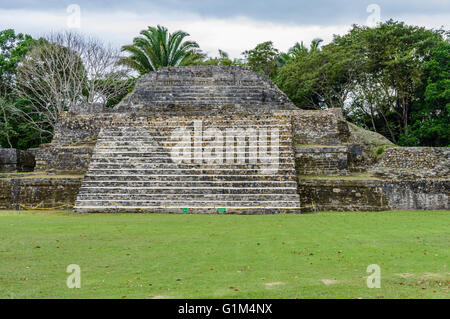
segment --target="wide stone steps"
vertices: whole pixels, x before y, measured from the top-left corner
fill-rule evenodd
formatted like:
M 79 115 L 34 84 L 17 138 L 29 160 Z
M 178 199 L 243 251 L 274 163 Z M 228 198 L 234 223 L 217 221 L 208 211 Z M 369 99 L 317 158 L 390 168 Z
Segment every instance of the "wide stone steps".
M 259 158 L 255 157 L 245 158 L 246 157 L 238 158 L 230 158 L 229 161 L 225 158 L 218 160 L 214 160 L 214 158 L 206 159 L 199 158 L 199 163 L 195 163 L 196 158 L 181 158 L 177 163 L 171 158 L 135 157 L 92 157 L 98 163 L 121 164 L 134 163 L 138 165 L 140 164 L 145 165 L 154 165 L 151 167 L 155 167 L 163 165 L 167 165 L 167 168 L 176 168 L 181 165 L 186 166 L 194 166 L 201 165 L 201 167 L 206 167 L 221 166 L 225 163 L 231 163 L 227 165 L 237 166 L 243 166 L 263 168 L 272 163 L 278 167 L 288 168 L 293 167 L 292 159 L 288 158 L 279 158 L 273 157 Z M 148 164 L 144 161 L 147 160 L 152 162 Z
M 163 135 L 159 136 L 154 136 L 150 138 L 145 136 L 134 136 L 119 136 L 98 138 L 97 142 L 100 142 L 100 145 L 105 142 L 123 142 L 128 141 L 153 143 L 154 146 L 161 145 L 177 145 L 181 143 L 190 144 L 182 140 L 171 140 L 171 136 L 167 136 Z M 273 143 L 277 142 L 284 146 L 289 146 L 292 140 L 290 135 L 279 135 L 274 138 L 269 134 L 266 140 Z M 206 147 L 211 146 L 212 142 L 217 140 L 216 136 L 202 136 L 203 140 L 198 144 Z M 238 136 L 229 142 L 234 141 L 235 146 L 239 141 L 246 141 L 258 136 Z M 222 135 L 222 139 L 225 144 L 227 141 L 227 137 Z M 194 144 L 194 137 L 190 138 L 192 146 Z
M 186 205 L 176 205 L 173 203 L 166 205 L 147 206 L 140 203 L 124 205 L 109 206 L 102 203 L 98 205 L 86 204 L 84 202 L 82 206 L 76 206 L 76 213 L 83 213 L 99 212 L 108 213 L 158 213 L 162 214 L 173 213 L 178 214 L 185 213 L 208 214 L 246 214 L 253 215 L 274 214 L 301 213 L 301 209 L 296 205 L 291 207 L 285 206 L 281 207 L 259 206 L 234 206 L 226 205 L 226 212 L 220 211 L 221 205 L 211 206 L 202 204 L 198 206 L 194 206 L 191 202 Z
M 145 194 L 149 195 L 158 194 L 175 194 L 186 197 L 191 194 L 216 194 L 220 195 L 233 194 L 274 194 L 293 195 L 297 196 L 297 191 L 291 187 L 271 187 L 273 188 L 262 187 L 258 188 L 254 187 L 207 187 L 209 188 L 199 187 L 194 188 L 190 187 L 178 187 L 168 186 L 150 187 L 108 186 L 104 187 L 98 186 L 82 186 L 79 191 L 79 195 L 84 195 L 95 196 L 103 194 L 127 194 L 131 197 L 135 194 Z
M 280 158 L 293 160 L 294 158 L 290 152 L 286 151 L 269 150 L 260 155 L 257 151 L 237 152 L 230 154 L 223 152 L 216 152 L 208 150 L 196 149 L 189 149 L 192 153 L 197 154 L 197 157 L 189 157 L 190 160 L 199 159 L 205 160 L 217 159 L 219 156 L 225 160 L 229 155 L 230 159 L 232 155 L 235 160 L 243 159 L 247 162 L 250 162 L 246 159 L 253 159 L 259 162 L 266 159 L 275 158 L 270 154 L 277 154 L 276 158 Z M 95 152 L 92 158 L 96 159 L 99 158 L 132 158 L 137 160 L 141 159 L 147 161 L 149 160 L 172 159 L 169 151 L 164 152 L 161 150 L 157 152 L 133 150 L 134 151 L 114 151 L 108 152 L 104 149 Z M 174 154 L 179 154 L 183 152 L 183 150 L 174 150 Z
M 113 207 L 117 206 L 120 207 L 126 207 L 127 205 L 134 206 L 140 205 L 145 206 L 162 206 L 160 207 L 175 205 L 181 207 L 229 207 L 265 207 L 269 208 L 290 207 L 298 207 L 298 201 L 284 201 L 286 200 L 278 201 L 264 200 L 257 201 L 235 200 L 235 201 L 204 199 L 206 200 L 199 200 L 195 201 L 186 199 L 184 200 L 174 200 L 170 199 L 166 200 L 143 200 L 127 199 L 111 200 L 107 199 L 103 200 L 99 199 L 88 199 L 78 200 L 76 202 L 76 207 L 81 203 L 93 206 L 98 206 L 105 205 Z
M 110 132 L 120 132 L 124 133 L 129 132 L 151 132 L 168 131 L 182 127 L 188 129 L 192 129 L 200 125 L 209 128 L 241 128 L 246 130 L 264 128 L 269 128 L 285 130 L 289 129 L 284 125 L 290 123 L 287 121 L 280 120 L 275 123 L 273 119 L 261 120 L 254 122 L 251 118 L 242 120 L 236 120 L 233 118 L 224 118 L 220 120 L 215 119 L 214 121 L 210 121 L 207 119 L 198 120 L 186 118 L 175 121 L 160 121 L 151 127 L 133 126 L 129 126 L 123 129 L 119 129 L 116 127 L 109 127 L 104 129 Z
M 166 186 L 179 187 L 188 187 L 197 188 L 201 187 L 205 188 L 220 187 L 256 187 L 254 188 L 263 187 L 296 187 L 296 181 L 241 181 L 171 181 L 134 181 L 126 180 L 128 181 L 94 180 L 83 180 L 83 186 L 110 187 L 162 187 Z
M 230 154 L 226 152 L 220 152 L 208 151 L 213 154 L 212 158 L 210 153 L 205 155 L 199 154 L 198 157 L 192 157 L 192 159 L 196 158 L 203 159 L 215 158 L 220 155 L 224 158 L 233 155 L 233 158 L 251 158 L 255 157 L 258 158 L 263 157 L 263 159 L 267 157 L 270 158 L 272 153 L 276 154 L 276 158 L 284 158 L 295 159 L 291 152 L 285 151 L 278 151 L 277 149 L 269 150 L 262 153 L 256 151 L 237 151 Z M 138 158 L 154 159 L 158 159 L 171 158 L 171 153 L 168 151 L 164 152 L 160 150 L 159 152 L 151 152 L 143 150 L 141 151 L 137 150 L 133 151 L 116 151 L 112 150 L 109 152 L 103 149 L 102 150 L 98 150 L 93 154 L 94 158 L 129 157 Z M 200 148 L 194 149 L 188 148 L 188 150 L 195 154 L 195 152 L 200 152 L 205 153 L 205 150 Z M 174 153 L 180 153 L 185 150 L 173 149 Z
M 131 152 L 154 153 L 157 155 L 166 154 L 172 150 L 170 148 L 166 148 L 160 145 L 144 144 L 145 143 L 132 142 L 126 143 L 130 145 L 116 145 L 114 142 L 106 144 L 107 143 L 97 144 L 96 151 L 97 154 L 104 153 L 115 153 L 119 152 L 122 153 Z M 212 152 L 215 153 L 214 146 L 193 146 L 191 145 L 189 149 L 192 151 L 196 151 L 205 152 L 213 150 Z M 286 154 L 292 155 L 291 147 L 287 146 L 279 146 L 275 148 L 279 154 Z M 242 153 L 246 154 L 250 152 L 253 153 L 259 153 L 255 149 L 255 147 L 250 148 L 246 145 L 245 152 L 239 150 L 234 153 L 238 154 Z M 266 152 L 270 152 L 272 147 L 268 147 Z
M 217 85 L 207 85 L 199 87 L 192 86 L 192 82 L 187 82 L 182 85 L 176 85 L 168 87 L 162 85 L 162 81 L 160 86 L 154 85 L 149 87 L 149 91 L 153 93 L 154 92 L 169 94 L 174 92 L 185 93 L 189 95 L 206 92 L 204 90 L 218 92 L 232 92 L 237 94 L 239 92 L 244 92 L 247 94 L 253 95 L 258 94 L 252 92 L 262 92 L 261 85 L 265 85 L 260 80 L 260 82 L 248 83 L 241 86 L 231 85 L 226 85 L 220 86 L 220 90 L 217 89 Z
M 280 163 L 271 165 L 270 163 L 264 164 L 206 164 L 184 163 L 177 164 L 173 163 L 155 163 L 137 164 L 130 160 L 125 161 L 117 161 L 101 159 L 97 159 L 100 161 L 91 167 L 96 168 L 121 168 L 132 169 L 136 168 L 147 169 L 192 169 L 215 170 L 219 170 L 225 166 L 231 169 L 259 170 L 261 174 L 270 174 L 268 173 L 274 170 L 285 169 L 295 169 L 295 163 Z
M 183 169 L 183 168 L 172 169 L 162 168 L 138 168 L 134 165 L 130 165 L 127 167 L 112 167 L 107 164 L 97 164 L 91 167 L 89 171 L 85 176 L 86 177 L 108 175 L 110 174 L 115 175 L 119 174 L 128 176 L 133 175 L 162 176 L 178 176 L 201 175 L 201 176 L 218 174 L 223 177 L 232 175 L 241 177 L 244 176 L 248 177 L 255 176 L 267 177 L 274 176 L 273 174 L 267 174 L 261 175 L 261 171 L 259 169 L 239 168 L 232 169 L 228 168 L 217 168 L 212 169 L 198 168 Z M 291 177 L 296 180 L 294 168 L 282 169 L 279 168 L 276 175 L 287 179 Z
M 97 173 L 95 175 L 91 173 L 91 174 L 85 176 L 85 181 L 94 181 L 100 178 L 103 180 L 124 181 L 158 181 L 162 180 L 169 181 L 238 181 L 242 180 L 242 175 L 212 175 L 214 174 L 206 175 L 207 174 L 199 175 L 177 175 L 173 174 L 169 175 L 143 174 L 134 174 L 136 175 L 128 174 L 101 174 Z M 266 180 L 279 181 L 285 181 L 290 179 L 291 177 L 294 182 L 296 180 L 290 176 L 274 175 L 247 175 L 246 178 L 247 181 L 262 181 Z
M 181 196 L 178 194 L 133 194 L 131 197 L 130 194 L 110 194 L 97 194 L 95 199 L 102 200 L 116 201 L 119 200 L 127 200 L 134 199 L 132 200 L 161 201 L 203 201 L 242 201 L 242 200 L 255 202 L 269 199 L 272 201 L 297 201 L 295 194 L 290 195 L 282 194 L 185 194 Z M 91 200 L 92 196 L 88 193 L 78 195 L 78 200 Z
M 169 151 L 173 147 L 178 147 L 181 142 L 171 141 L 166 141 L 163 143 L 157 143 L 154 141 L 124 141 L 121 140 L 117 141 L 98 141 L 99 151 L 104 151 L 105 148 L 113 151 L 117 148 L 122 148 L 129 147 L 156 150 L 160 151 L 164 150 Z M 193 151 L 198 150 L 202 150 L 204 151 L 214 147 L 214 142 L 208 141 L 209 142 L 204 142 L 196 144 L 191 143 L 190 148 Z M 291 142 L 287 141 L 279 141 L 278 144 L 274 144 L 274 148 L 280 151 L 290 150 Z M 266 150 L 271 150 L 272 146 L 268 146 Z M 181 145 L 185 145 L 190 143 L 185 143 Z M 224 143 L 223 147 L 224 149 L 226 145 Z M 236 143 L 234 145 L 236 149 Z
M 76 212 L 139 212 L 143 211 L 162 212 L 181 212 L 180 208 L 188 208 L 195 213 L 214 213 L 214 207 L 225 207 L 228 213 L 262 213 L 262 208 L 266 213 L 299 212 L 300 203 L 297 188 L 290 122 L 282 117 L 272 117 L 265 115 L 246 119 L 237 119 L 233 116 L 227 117 L 205 117 L 202 123 L 200 134 L 181 137 L 172 134 L 174 129 L 182 127 L 192 133 L 199 127 L 195 125 L 195 119 L 172 121 L 168 118 L 164 120 L 156 120 L 153 125 L 146 126 L 110 127 L 101 129 L 89 168 L 82 183 L 75 206 Z M 222 134 L 221 145 L 215 145 L 216 135 L 207 130 L 212 127 Z M 191 139 L 186 148 L 180 142 L 185 138 Z

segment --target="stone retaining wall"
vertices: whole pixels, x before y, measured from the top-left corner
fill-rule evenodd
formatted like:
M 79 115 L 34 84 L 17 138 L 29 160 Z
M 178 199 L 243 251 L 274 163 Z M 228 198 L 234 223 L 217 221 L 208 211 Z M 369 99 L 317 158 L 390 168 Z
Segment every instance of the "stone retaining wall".
M 450 164 L 450 148 L 442 147 L 393 147 L 386 150 L 386 151 L 380 159 L 379 166 L 397 168 L 420 169 L 435 169 L 441 167 L 448 167 Z
M 4 179 L 0 180 L 0 209 L 17 209 L 19 204 L 30 206 L 35 206 L 41 203 L 40 207 L 54 207 L 66 204 L 74 204 L 81 184 L 82 178 L 18 178 Z
M 436 180 L 408 181 L 400 181 L 366 180 L 362 179 L 358 180 L 313 179 L 299 179 L 299 192 L 303 207 L 314 202 L 320 211 L 371 211 L 405 209 L 424 209 L 428 210 L 437 209 L 450 209 L 449 197 L 450 181 Z
M 94 149 L 94 145 L 87 145 L 83 147 L 57 146 L 50 144 L 45 145 L 41 145 L 41 147 L 35 151 L 36 161 L 36 171 L 45 171 L 50 172 L 83 174 L 87 169 Z
M 337 175 L 348 174 L 347 147 L 343 146 L 339 147 L 301 147 L 297 146 L 295 149 L 296 164 L 297 174 L 302 175 Z
M 20 171 L 18 172 L 27 171 L 32 171 L 35 165 L 34 155 L 30 152 L 16 149 L 8 148 L 0 148 L 0 172 L 7 172 Z
M 294 140 L 294 144 L 306 144 L 329 145 L 339 145 L 347 142 L 350 135 L 347 123 L 346 123 L 341 110 L 336 108 L 337 109 L 319 110 L 301 110 L 289 111 L 292 117 Z
M 373 171 L 378 175 L 390 178 L 414 178 L 418 179 L 423 178 L 435 178 L 437 177 L 450 178 L 450 148 L 444 147 L 393 147 L 388 149 L 387 149 L 376 166 Z

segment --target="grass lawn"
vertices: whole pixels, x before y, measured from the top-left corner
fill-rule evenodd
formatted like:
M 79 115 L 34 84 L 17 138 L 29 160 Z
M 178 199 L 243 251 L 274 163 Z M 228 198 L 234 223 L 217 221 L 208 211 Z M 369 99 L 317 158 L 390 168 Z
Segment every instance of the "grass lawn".
M 0 298 L 449 298 L 450 272 L 449 246 L 450 240 L 450 211 L 415 211 L 360 213 L 326 213 L 295 215 L 262 215 L 254 216 L 220 215 L 95 214 L 66 216 L 65 211 L 45 213 L 8 211 L 0 211 Z M 366 287 L 366 267 L 372 263 L 381 266 L 381 289 Z M 81 289 L 69 289 L 66 285 L 68 264 L 78 264 L 81 268 Z

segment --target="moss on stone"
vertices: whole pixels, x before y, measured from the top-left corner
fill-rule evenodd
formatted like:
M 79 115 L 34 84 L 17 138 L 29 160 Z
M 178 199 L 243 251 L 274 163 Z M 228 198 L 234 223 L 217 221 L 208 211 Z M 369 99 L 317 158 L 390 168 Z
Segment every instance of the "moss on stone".
M 351 173 L 353 174 L 345 175 L 341 175 L 337 176 L 331 175 L 299 175 L 298 178 L 300 180 L 356 180 L 354 181 L 361 180 L 383 180 L 382 178 L 376 177 L 370 173 Z
M 82 178 L 85 176 L 82 174 L 49 174 L 46 172 L 16 172 L 12 173 L 0 173 L 0 180 L 19 179 L 24 179 L 45 178 L 49 178 L 53 179 L 62 178 Z

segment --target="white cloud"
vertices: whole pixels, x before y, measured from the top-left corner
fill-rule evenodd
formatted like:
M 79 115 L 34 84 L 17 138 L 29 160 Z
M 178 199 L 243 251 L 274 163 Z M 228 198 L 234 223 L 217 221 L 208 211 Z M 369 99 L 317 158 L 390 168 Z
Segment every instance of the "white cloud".
M 344 34 L 350 27 L 351 22 L 347 25 L 302 25 L 286 24 L 253 20 L 246 17 L 220 18 L 207 18 L 191 13 L 187 13 L 164 11 L 156 11 L 140 13 L 121 11 L 84 11 L 81 7 L 81 25 L 80 32 L 96 36 L 118 47 L 122 45 L 131 43 L 132 39 L 139 34 L 139 31 L 150 25 L 160 24 L 168 27 L 170 31 L 183 30 L 191 34 L 190 39 L 197 41 L 202 49 L 210 55 L 216 55 L 219 48 L 229 53 L 233 57 L 240 57 L 240 53 L 264 41 L 271 40 L 279 50 L 285 51 L 296 42 L 304 41 L 305 45 L 309 45 L 311 40 L 318 37 L 324 39 L 325 43 L 329 42 L 334 34 Z M 0 9 L 0 29 L 13 28 L 17 31 L 39 36 L 52 31 L 57 31 L 67 28 L 67 11 L 9 10 Z M 450 20 L 450 14 L 441 14 L 433 16 L 415 15 L 397 17 L 408 23 L 437 28 L 443 25 L 447 27 Z M 390 18 L 382 16 L 383 20 Z

